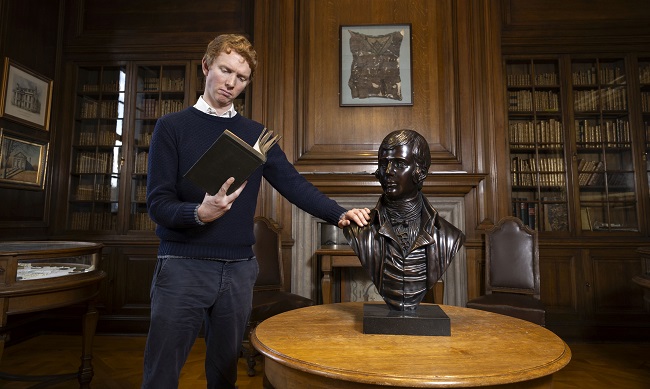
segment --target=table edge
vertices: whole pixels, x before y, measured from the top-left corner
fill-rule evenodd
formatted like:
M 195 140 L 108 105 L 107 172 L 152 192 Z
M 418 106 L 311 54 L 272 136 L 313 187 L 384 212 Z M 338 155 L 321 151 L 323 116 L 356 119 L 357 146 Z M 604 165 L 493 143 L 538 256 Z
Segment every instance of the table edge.
M 543 365 L 538 366 L 533 369 L 524 369 L 513 372 L 509 372 L 508 376 L 503 374 L 487 375 L 464 375 L 461 380 L 456 376 L 437 376 L 433 379 L 426 380 L 421 377 L 397 376 L 388 377 L 378 374 L 371 374 L 355 371 L 330 368 L 296 359 L 272 349 L 263 344 L 258 338 L 255 329 L 250 333 L 250 340 L 253 346 L 266 358 L 270 358 L 285 368 L 291 369 L 318 376 L 364 384 L 374 384 L 425 387 L 456 387 L 479 386 L 500 385 L 528 381 L 551 375 L 563 368 L 570 362 L 572 355 L 570 348 L 565 341 L 553 333 L 562 343 L 564 347 L 563 352 L 554 359 Z M 511 379 L 516 374 L 525 379 Z M 549 329 L 544 329 L 552 333 Z

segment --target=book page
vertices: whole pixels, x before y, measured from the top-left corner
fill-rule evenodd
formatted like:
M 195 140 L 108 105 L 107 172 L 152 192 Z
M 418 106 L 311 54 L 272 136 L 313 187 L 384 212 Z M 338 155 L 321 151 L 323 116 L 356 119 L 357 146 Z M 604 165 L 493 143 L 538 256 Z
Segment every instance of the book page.
M 265 155 L 271 147 L 277 143 L 282 137 L 278 135 L 273 135 L 273 131 L 268 131 L 267 128 L 264 128 L 258 139 L 253 147 L 256 150 L 262 154 Z

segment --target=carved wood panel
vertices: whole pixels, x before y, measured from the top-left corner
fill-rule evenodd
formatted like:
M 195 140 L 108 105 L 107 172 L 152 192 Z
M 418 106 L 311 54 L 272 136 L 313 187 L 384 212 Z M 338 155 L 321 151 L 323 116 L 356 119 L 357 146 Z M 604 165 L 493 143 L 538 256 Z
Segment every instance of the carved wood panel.
M 114 269 L 115 273 L 114 281 L 115 283 L 113 301 L 111 309 L 111 313 L 115 315 L 126 315 L 130 316 L 148 318 L 150 313 L 150 288 L 157 259 L 157 246 L 143 247 L 125 246 L 117 257 Z
M 578 250 L 557 249 L 540 249 L 540 266 L 541 298 L 547 309 L 548 321 L 553 321 L 553 315 L 563 318 L 565 320 L 569 318 L 576 320 L 578 316 L 578 312 L 583 308 L 584 303 L 581 299 L 582 290 L 578 290 L 579 286 L 583 283 L 580 270 L 581 266 L 580 253 Z
M 345 0 L 346 1 L 301 2 L 298 32 L 298 57 L 300 62 L 298 74 L 298 128 L 296 136 L 296 164 L 304 171 L 307 165 L 319 165 L 336 164 L 336 171 L 368 171 L 376 161 L 376 151 L 384 136 L 394 130 L 409 128 L 420 132 L 429 141 L 434 161 L 432 169 L 443 170 L 459 170 L 461 161 L 459 150 L 459 130 L 455 119 L 457 104 L 454 39 L 455 28 L 452 2 L 395 1 Z M 339 83 L 341 75 L 339 32 L 342 25 L 397 24 L 410 23 L 412 38 L 412 82 L 414 97 L 412 106 L 339 107 Z

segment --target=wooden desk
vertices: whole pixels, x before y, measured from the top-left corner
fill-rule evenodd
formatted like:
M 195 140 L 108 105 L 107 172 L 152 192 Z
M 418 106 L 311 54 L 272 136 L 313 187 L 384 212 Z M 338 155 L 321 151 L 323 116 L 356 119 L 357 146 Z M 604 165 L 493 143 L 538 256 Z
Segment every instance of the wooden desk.
M 451 319 L 451 336 L 424 336 L 368 335 L 362 333 L 362 302 L 320 305 L 295 310 L 275 316 L 261 323 L 251 336 L 252 343 L 265 357 L 265 374 L 275 389 L 322 388 L 352 388 L 377 389 L 389 387 L 404 388 L 462 388 L 479 386 L 491 388 L 552 388 L 552 374 L 565 366 L 571 360 L 571 351 L 564 341 L 547 329 L 526 321 L 479 310 L 444 305 L 440 306 Z
M 350 246 L 346 245 L 330 245 L 328 246 L 322 246 L 315 252 L 320 262 L 320 269 L 322 273 L 321 286 L 322 304 L 328 304 L 335 302 L 341 302 L 341 301 L 333 301 L 332 294 L 332 286 L 335 268 L 339 268 L 339 271 L 345 268 L 362 268 L 360 261 Z M 438 281 L 425 298 L 425 301 L 432 302 L 439 304 L 443 304 L 444 285 L 442 281 Z M 346 278 L 343 274 L 339 274 L 338 279 L 334 282 L 338 289 L 337 295 L 342 297 L 347 288 L 347 283 Z M 342 301 L 346 300 L 341 298 Z
M 335 268 L 361 268 L 361 263 L 350 246 L 340 245 L 333 245 L 329 246 L 323 246 L 315 252 L 320 261 L 320 268 L 322 273 L 321 284 L 322 303 L 327 304 L 332 303 L 332 273 Z M 341 274 L 337 283 L 340 295 L 342 290 L 345 290 L 345 279 Z
M 20 242 L 0 242 L 0 359 L 2 355 L 6 336 L 7 315 L 40 311 L 85 302 L 88 307 L 82 318 L 82 338 L 81 365 L 78 371 L 68 374 L 45 376 L 19 376 L 0 373 L 5 379 L 13 381 L 42 381 L 52 383 L 65 381 L 76 378 L 81 388 L 89 388 L 93 376 L 92 357 L 92 343 L 98 318 L 93 299 L 98 295 L 100 283 L 106 274 L 98 268 L 103 245 L 98 243 L 53 241 L 22 241 Z

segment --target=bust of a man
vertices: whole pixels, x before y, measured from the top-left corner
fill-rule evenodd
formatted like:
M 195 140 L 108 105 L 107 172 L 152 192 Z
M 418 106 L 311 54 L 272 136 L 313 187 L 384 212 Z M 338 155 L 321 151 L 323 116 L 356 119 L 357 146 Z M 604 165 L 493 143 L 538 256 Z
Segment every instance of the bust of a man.
M 344 234 L 382 297 L 392 311 L 415 311 L 427 292 L 441 277 L 464 242 L 464 233 L 440 216 L 421 192 L 431 161 L 429 146 L 425 138 L 414 130 L 398 130 L 386 135 L 378 151 L 378 168 L 375 174 L 381 185 L 383 193 L 372 212 L 368 225 L 361 227 L 352 224 L 344 229 Z

